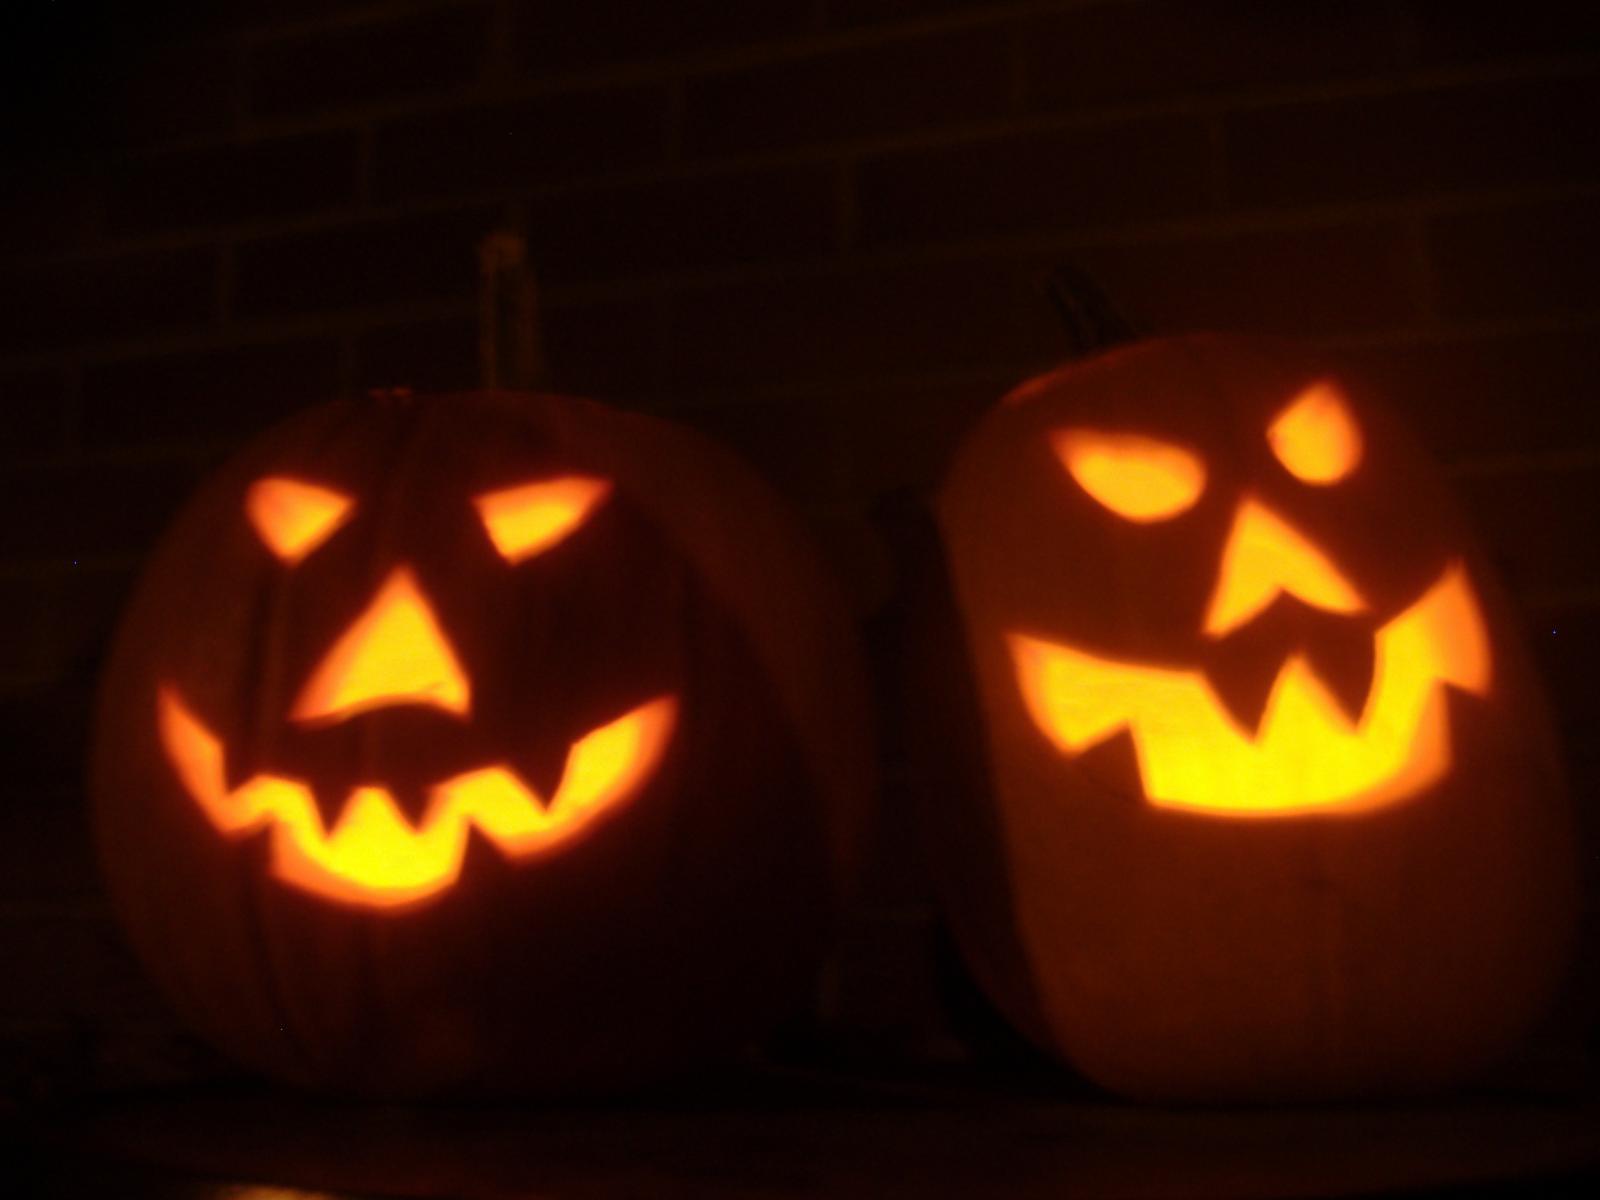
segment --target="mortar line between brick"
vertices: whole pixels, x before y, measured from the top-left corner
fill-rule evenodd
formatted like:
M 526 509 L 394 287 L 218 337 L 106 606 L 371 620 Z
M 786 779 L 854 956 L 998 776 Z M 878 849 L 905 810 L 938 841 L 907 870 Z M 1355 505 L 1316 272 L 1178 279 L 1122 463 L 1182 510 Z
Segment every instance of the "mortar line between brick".
M 92 245 L 12 257 L 10 270 L 17 271 L 206 246 L 224 236 L 250 242 L 370 223 L 395 222 L 470 211 L 510 200 L 579 197 L 589 193 L 716 180 L 721 177 L 768 173 L 804 167 L 827 171 L 842 162 L 863 163 L 874 155 L 838 146 L 830 154 L 732 164 L 680 163 L 671 168 L 594 177 L 558 184 L 506 186 L 467 193 L 374 203 L 364 211 L 345 205 L 287 218 L 221 223 L 209 226 L 111 238 Z M 1024 231 L 1017 234 L 975 235 L 905 245 L 910 250 L 930 246 L 950 246 L 968 249 L 1071 239 L 1084 242 L 1096 234 L 1123 238 L 1169 229 L 1186 232 L 1199 226 L 1214 232 L 1296 228 L 1333 219 L 1397 219 L 1420 213 L 1430 217 L 1573 199 L 1600 198 L 1600 182 L 1561 182 L 1438 191 L 1362 201 L 1299 205 L 1270 204 L 1202 210 L 1193 215 L 1126 225 L 1105 223 L 1073 229 Z M 895 243 L 879 243 L 877 253 L 894 252 Z M 961 142 L 935 148 L 959 149 Z
M 836 171 L 834 198 L 836 229 L 836 248 L 839 253 L 849 256 L 857 247 L 859 228 L 858 163 L 855 159 L 847 158 L 840 161 Z
M 791 31 L 779 31 L 743 44 L 704 50 L 678 58 L 669 55 L 591 64 L 558 78 L 614 76 L 619 73 L 669 70 L 674 63 L 691 62 L 702 70 L 762 65 L 783 59 L 902 40 L 906 38 L 955 31 L 1104 5 L 1108 0 L 995 0 L 966 10 L 848 26 L 827 24 L 814 8 L 803 25 Z M 417 0 L 403 5 L 391 3 L 313 18 L 303 18 L 273 26 L 240 29 L 213 36 L 219 44 L 264 45 L 324 33 L 386 24 L 443 8 L 471 6 L 471 0 Z M 761 0 L 726 0 L 730 4 L 757 3 Z M 1109 0 L 1126 4 L 1132 0 Z
M 376 131 L 369 123 L 360 128 L 356 149 L 354 168 L 354 203 L 358 212 L 367 213 L 374 209 L 376 165 Z
M 479 82 L 487 92 L 494 93 L 510 82 L 513 76 L 512 47 L 516 24 L 516 0 L 494 0 L 487 31 L 488 43 L 481 58 Z
M 1228 144 L 1225 122 L 1220 114 L 1214 114 L 1205 121 L 1207 148 L 1207 186 L 1213 209 L 1218 212 L 1228 212 L 1230 198 Z
M 406 20 L 431 12 L 481 6 L 478 0 L 384 0 L 369 6 L 346 9 L 312 17 L 299 17 L 275 24 L 264 23 L 240 28 L 214 35 L 219 42 L 249 46 L 267 45 L 323 34 L 383 25 Z
M 1559 613 L 1579 613 L 1591 610 L 1600 611 L 1600 585 L 1565 588 L 1543 589 L 1532 589 L 1520 595 L 1519 600 L 1523 608 L 1532 615 L 1553 615 Z
M 1591 471 L 1600 468 L 1600 446 L 1592 446 L 1491 455 L 1475 455 L 1446 465 L 1443 469 L 1445 476 L 1453 480 L 1490 479 L 1508 475 L 1537 473 L 1560 474 Z
M 686 89 L 682 78 L 676 78 L 666 83 L 662 111 L 662 128 L 663 152 L 667 163 L 676 164 L 683 162 L 685 155 L 685 130 L 687 114 Z
M 1026 114 L 1030 80 L 1027 56 L 1023 42 L 1022 23 L 1012 24 L 1008 32 L 1007 49 L 1009 65 L 1008 113 L 1014 120 Z
M 1439 301 L 1439 290 L 1434 267 L 1429 227 L 1432 214 L 1419 210 L 1413 212 L 1406 223 L 1411 275 L 1417 309 L 1428 328 L 1439 329 L 1446 326 Z
M 63 388 L 61 437 L 64 452 L 70 456 L 77 457 L 82 451 L 83 400 L 83 370 L 80 362 L 73 360 L 62 365 Z
M 360 348 L 361 334 L 357 331 L 347 331 L 339 338 L 337 367 L 339 396 L 352 399 L 357 393 L 357 389 L 363 373 L 362 357 Z
M 1292 85 L 1096 102 L 1078 108 L 1040 109 L 1004 113 L 1003 127 L 1027 129 L 1039 124 L 1092 125 L 1141 118 L 1199 114 L 1231 114 L 1505 83 L 1563 80 L 1593 74 L 1600 56 L 1588 54 L 1522 59 L 1422 71 L 1401 71 L 1380 76 L 1311 85 Z M 423 93 L 292 118 L 260 119 L 242 123 L 238 136 L 221 140 L 202 136 L 143 146 L 117 157 L 124 160 L 177 151 L 237 145 L 348 128 L 365 121 L 399 121 L 418 116 L 443 117 L 455 111 L 466 112 L 487 101 L 484 87 L 478 86 Z M 681 59 L 664 61 L 651 67 L 588 75 L 527 78 L 496 85 L 492 90 L 495 105 L 545 98 L 658 86 L 681 80 L 688 88 L 718 72 Z M 775 65 L 780 58 L 752 65 Z M 441 107 L 441 97 L 453 102 Z
M 0 370 L 24 370 L 57 367 L 71 360 L 85 366 L 170 355 L 354 335 L 413 324 L 472 319 L 476 313 L 476 302 L 462 296 L 395 306 L 367 307 L 240 320 L 226 330 L 193 328 L 37 352 L 0 355 Z M 1600 325 L 1600 309 L 1469 319 L 1437 327 L 1405 326 L 1380 329 L 1335 331 L 1306 335 L 1304 340 L 1335 349 L 1591 331 Z M 582 309 L 614 303 L 679 299 L 735 282 L 756 286 L 798 278 L 817 278 L 840 272 L 840 263 L 827 263 L 804 272 L 776 270 L 759 275 L 749 270 L 710 279 L 674 280 L 664 286 L 613 288 L 543 288 L 540 296 L 548 309 Z M 965 255 L 959 259 L 937 259 L 897 265 L 928 265 L 969 260 Z
M 216 311 L 216 322 L 219 332 L 224 332 L 232 328 L 237 285 L 236 245 L 232 240 L 225 240 L 216 247 L 216 282 L 215 289 Z

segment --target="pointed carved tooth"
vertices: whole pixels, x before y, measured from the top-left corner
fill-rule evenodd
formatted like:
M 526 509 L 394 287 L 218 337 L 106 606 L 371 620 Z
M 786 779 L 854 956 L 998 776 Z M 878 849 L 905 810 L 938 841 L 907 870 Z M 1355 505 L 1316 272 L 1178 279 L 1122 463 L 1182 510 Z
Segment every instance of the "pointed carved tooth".
M 516 858 L 574 836 L 602 813 L 631 796 L 657 766 L 675 724 L 677 703 L 671 696 L 660 697 L 589 733 L 572 747 L 556 797 L 548 807 L 507 765 L 493 765 L 457 776 L 434 787 L 422 822 L 412 826 L 389 789 L 369 785 L 353 790 L 331 830 L 325 828 L 309 785 L 264 773 L 231 790 L 225 785 L 225 753 L 219 740 L 185 706 L 174 688 L 162 687 L 157 696 L 158 733 L 179 782 L 221 833 L 238 838 L 267 827 L 271 830 L 274 871 L 282 879 L 309 892 L 362 907 L 395 909 L 449 888 L 459 876 L 472 824 L 508 856 Z
M 1373 681 L 1364 711 L 1354 718 L 1303 654 L 1285 659 L 1274 680 L 1258 730 L 1252 735 L 1236 726 L 1201 672 L 1171 670 L 1096 658 L 1069 647 L 1014 633 L 1008 637 L 1019 689 L 1036 726 L 1065 754 L 1073 756 L 1125 727 L 1134 739 L 1145 796 L 1156 806 L 1239 816 L 1277 816 L 1313 812 L 1355 812 L 1396 801 L 1425 788 L 1450 767 L 1451 753 L 1441 686 L 1448 684 L 1481 693 L 1490 685 L 1488 634 L 1463 568 L 1455 563 L 1418 601 L 1379 630 L 1375 640 Z

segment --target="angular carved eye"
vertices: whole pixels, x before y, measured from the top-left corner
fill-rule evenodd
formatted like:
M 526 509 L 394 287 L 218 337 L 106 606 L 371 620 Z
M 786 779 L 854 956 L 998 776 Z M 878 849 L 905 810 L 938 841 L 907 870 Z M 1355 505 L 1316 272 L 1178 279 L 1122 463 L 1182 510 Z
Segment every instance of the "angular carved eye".
M 1174 444 L 1135 434 L 1074 429 L 1058 431 L 1051 435 L 1053 449 L 1076 483 L 1100 504 L 1132 522 L 1148 523 L 1172 518 L 1191 507 L 1202 493 L 1207 473 L 1199 456 Z
M 1267 438 L 1275 455 L 1288 471 L 1305 483 L 1327 486 L 1344 478 L 1359 464 L 1363 449 L 1361 433 L 1340 390 L 1331 381 L 1319 380 L 1306 388 L 1274 419 L 1267 431 Z
M 245 508 L 248 519 L 262 540 L 275 556 L 288 565 L 295 565 L 330 537 L 351 515 L 353 502 L 351 498 L 330 489 L 285 477 L 265 477 L 252 484 L 246 492 Z
M 479 495 L 472 500 L 495 548 L 508 563 L 518 564 L 554 546 L 578 528 L 611 491 L 610 481 L 593 477 L 573 475 L 519 485 Z

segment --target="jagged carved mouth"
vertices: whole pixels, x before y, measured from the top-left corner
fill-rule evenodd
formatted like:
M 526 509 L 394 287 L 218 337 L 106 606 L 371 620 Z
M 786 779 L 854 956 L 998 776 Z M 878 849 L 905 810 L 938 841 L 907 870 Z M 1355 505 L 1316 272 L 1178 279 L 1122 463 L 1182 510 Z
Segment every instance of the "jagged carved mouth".
M 1064 755 L 1075 756 L 1126 728 L 1131 737 L 1145 798 L 1157 807 L 1230 817 L 1266 817 L 1370 811 L 1412 797 L 1448 773 L 1452 760 L 1445 683 L 1479 696 L 1487 693 L 1491 675 L 1489 643 L 1483 618 L 1462 564 L 1452 564 L 1417 601 L 1382 626 L 1375 636 L 1374 678 L 1359 720 L 1352 722 L 1303 657 L 1293 656 L 1280 667 L 1257 732 L 1239 727 L 1200 672 L 1101 658 L 1058 642 L 1016 632 L 1007 637 L 1022 697 L 1036 726 Z
M 388 909 L 411 905 L 451 888 L 459 877 L 470 832 L 475 829 L 512 861 L 523 860 L 571 840 L 633 798 L 657 767 L 676 723 L 677 702 L 671 695 L 654 698 L 582 737 L 570 747 L 559 784 L 547 803 L 506 764 L 487 765 L 432 785 L 423 818 L 414 825 L 402 813 L 393 795 L 380 785 L 354 788 L 333 827 L 325 828 L 310 783 L 262 773 L 231 789 L 226 784 L 226 752 L 221 742 L 189 708 L 173 686 L 158 691 L 158 723 L 162 747 L 185 790 L 219 832 L 233 839 L 270 830 L 272 872 L 287 884 L 325 898 L 357 906 Z

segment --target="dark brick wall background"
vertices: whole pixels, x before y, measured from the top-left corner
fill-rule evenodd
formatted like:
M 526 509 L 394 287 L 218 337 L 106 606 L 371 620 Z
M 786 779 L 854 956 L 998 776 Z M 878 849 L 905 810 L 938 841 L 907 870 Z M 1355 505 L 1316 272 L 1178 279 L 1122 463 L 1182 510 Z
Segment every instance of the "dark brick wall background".
M 1560 705 L 1576 791 L 1596 846 L 1600 754 L 1589 732 L 1600 712 L 1600 288 L 1600 14 L 1558 2 L 1147 0 L 231 0 L 188 18 L 137 5 L 26 5 L 4 42 L 6 149 L 0 198 L 0 870 L 0 1087 L 28 1089 L 68 1076 L 112 1083 L 195 1066 L 118 942 L 93 876 L 79 775 L 88 697 L 109 628 L 143 553 L 197 475 L 255 429 L 310 402 L 375 386 L 456 387 L 475 382 L 475 242 L 502 221 L 526 225 L 540 271 L 552 385 L 674 415 L 738 447 L 811 519 L 868 619 L 890 598 L 894 574 L 868 513 L 887 491 L 930 486 L 961 427 L 1013 382 L 1061 357 L 1065 342 L 1038 288 L 1053 263 L 1076 262 L 1146 331 L 1206 328 L 1295 334 L 1340 349 L 1405 407 L 1466 494 L 1524 613 Z M 816 1004 L 823 1023 L 893 1056 L 950 1054 L 950 1007 L 936 985 L 937 922 L 909 835 L 906 799 L 889 762 L 885 823 L 867 888 Z M 1598 994 L 1591 965 L 1566 1003 L 1571 1030 L 1593 1039 Z

